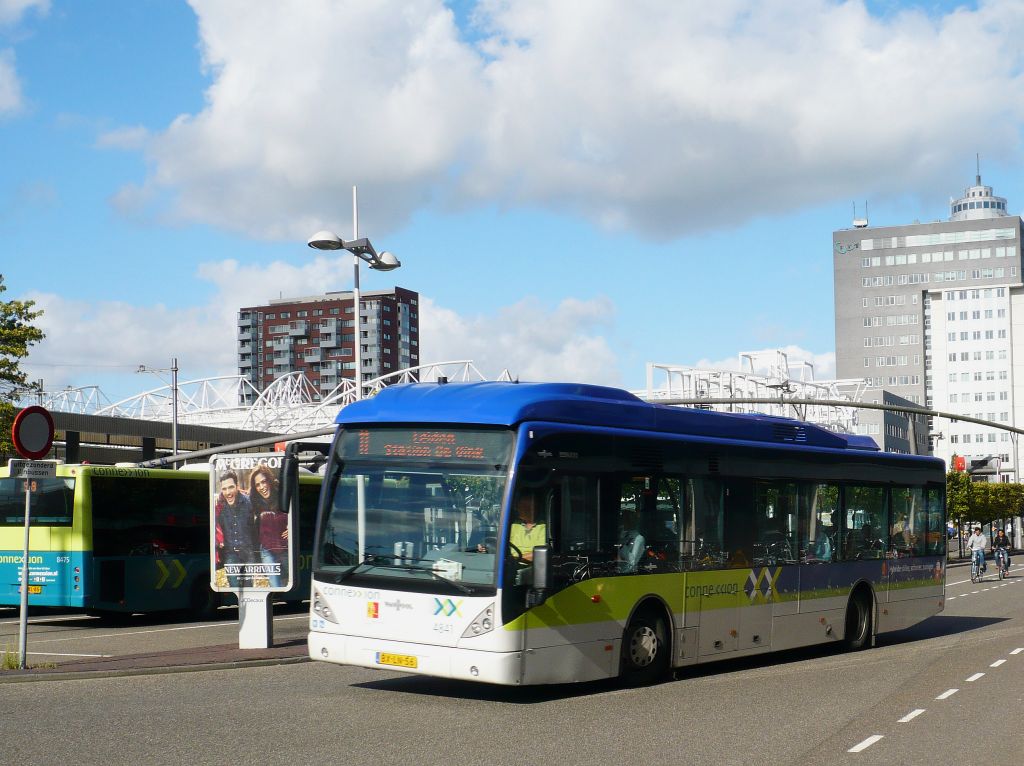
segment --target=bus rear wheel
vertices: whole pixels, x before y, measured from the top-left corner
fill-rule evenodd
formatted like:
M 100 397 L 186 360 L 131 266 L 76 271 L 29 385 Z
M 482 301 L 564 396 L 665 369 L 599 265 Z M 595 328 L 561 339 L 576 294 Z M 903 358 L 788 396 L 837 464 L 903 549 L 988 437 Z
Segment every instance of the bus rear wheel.
M 645 685 L 653 683 L 665 676 L 669 668 L 669 657 L 670 645 L 667 626 L 663 617 L 649 611 L 636 614 L 630 622 L 623 636 L 620 665 L 620 678 L 629 685 Z
M 849 651 L 856 651 L 866 648 L 870 642 L 872 627 L 872 618 L 871 599 L 865 590 L 859 590 L 853 594 L 848 605 L 845 623 L 844 643 Z

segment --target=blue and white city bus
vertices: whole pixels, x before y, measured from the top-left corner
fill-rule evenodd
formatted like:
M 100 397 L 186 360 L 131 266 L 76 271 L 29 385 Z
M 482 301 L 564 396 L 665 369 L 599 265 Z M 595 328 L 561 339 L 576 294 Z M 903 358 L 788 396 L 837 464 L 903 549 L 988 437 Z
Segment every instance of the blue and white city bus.
M 342 409 L 321 496 L 314 553 L 309 653 L 312 659 L 501 684 L 565 683 L 620 676 L 633 683 L 656 680 L 671 668 L 820 643 L 842 642 L 854 650 L 870 645 L 877 633 L 905 628 L 941 611 L 944 598 L 945 536 L 945 473 L 941 459 L 880 452 L 869 438 L 839 434 L 789 418 L 709 412 L 647 403 L 624 391 L 591 385 L 490 382 L 397 385 Z

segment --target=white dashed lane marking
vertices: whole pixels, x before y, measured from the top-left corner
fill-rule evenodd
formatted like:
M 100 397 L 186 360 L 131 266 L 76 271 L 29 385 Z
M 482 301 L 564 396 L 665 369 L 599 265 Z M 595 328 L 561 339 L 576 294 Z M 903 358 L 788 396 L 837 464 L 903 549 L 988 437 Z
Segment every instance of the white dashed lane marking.
M 870 736 L 847 751 L 851 753 L 860 753 L 882 739 L 884 735 L 876 734 Z M 897 720 L 898 723 L 908 723 L 924 713 L 926 709 L 917 708 Z M 936 696 L 935 700 L 946 700 L 958 692 L 959 688 L 951 688 Z M 964 680 L 968 683 L 972 683 L 984 677 L 985 672 L 977 672 Z M 972 594 L 988 591 L 1016 582 L 1012 581 L 978 591 L 971 591 Z M 998 659 L 988 666 L 995 669 L 1006 663 L 1007 659 Z M 1008 653 L 1015 656 L 1024 652 L 1024 647 L 1018 647 Z M 945 600 L 949 601 L 954 600 L 957 596 L 950 596 Z
M 847 751 L 851 753 L 858 753 L 866 749 L 884 737 L 884 735 L 877 735 L 877 734 L 869 737 Z

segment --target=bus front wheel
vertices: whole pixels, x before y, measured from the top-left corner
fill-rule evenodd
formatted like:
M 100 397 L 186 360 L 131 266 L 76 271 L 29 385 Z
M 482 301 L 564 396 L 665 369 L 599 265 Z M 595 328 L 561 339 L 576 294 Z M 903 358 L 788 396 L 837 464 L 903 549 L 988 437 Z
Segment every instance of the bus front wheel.
M 644 685 L 653 683 L 663 677 L 668 671 L 670 643 L 668 639 L 668 629 L 664 618 L 650 611 L 637 613 L 630 622 L 623 637 L 620 665 L 620 676 L 628 685 Z
M 854 593 L 849 602 L 846 616 L 844 641 L 848 650 L 855 651 L 866 648 L 870 642 L 872 627 L 872 609 L 870 596 L 866 590 L 861 589 Z

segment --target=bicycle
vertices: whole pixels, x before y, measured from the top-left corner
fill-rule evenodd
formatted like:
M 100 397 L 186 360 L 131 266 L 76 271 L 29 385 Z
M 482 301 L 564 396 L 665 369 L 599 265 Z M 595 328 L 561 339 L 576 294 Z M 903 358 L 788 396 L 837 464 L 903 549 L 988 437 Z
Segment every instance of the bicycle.
M 983 581 L 984 577 L 982 570 L 981 557 L 976 553 L 972 553 L 971 570 L 971 579 L 972 583 L 978 583 Z
M 1003 579 L 1008 576 L 1008 568 L 1007 563 L 1008 556 L 1005 548 L 997 548 L 995 552 L 995 561 L 998 572 L 999 579 Z

